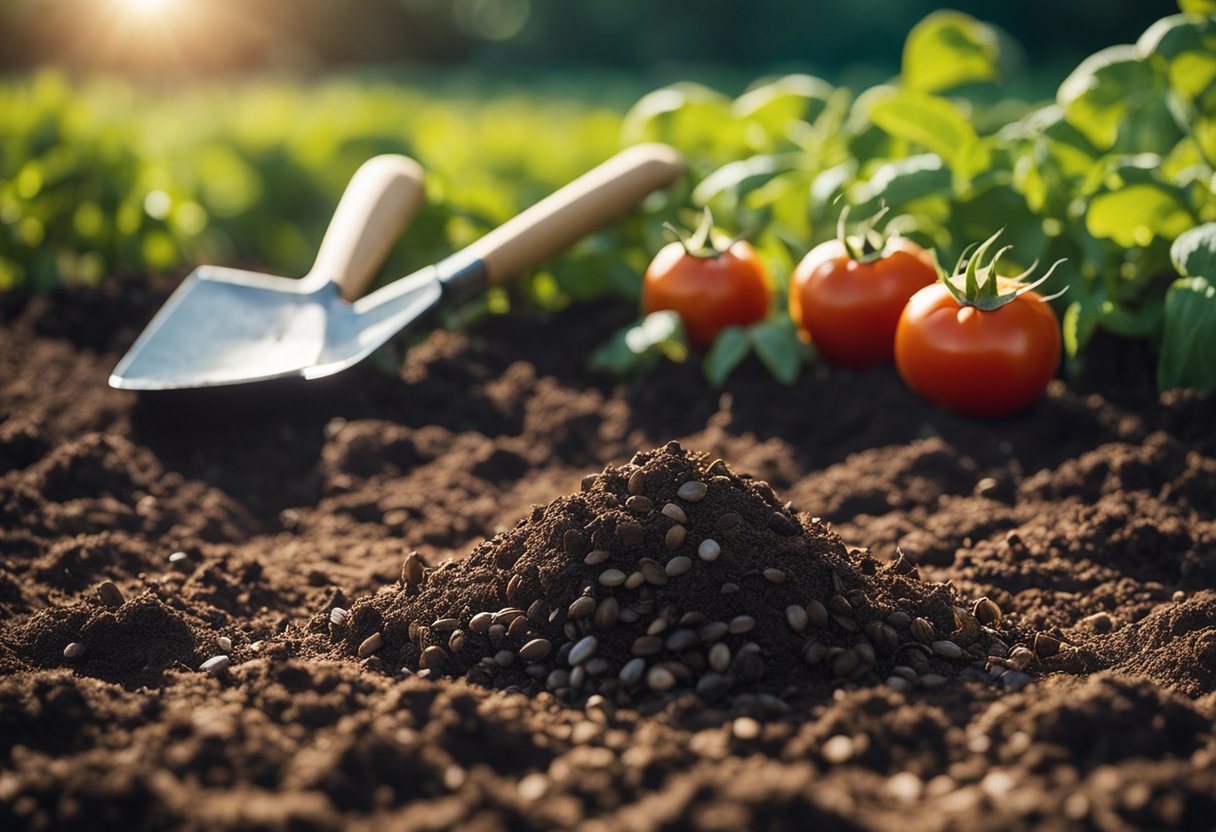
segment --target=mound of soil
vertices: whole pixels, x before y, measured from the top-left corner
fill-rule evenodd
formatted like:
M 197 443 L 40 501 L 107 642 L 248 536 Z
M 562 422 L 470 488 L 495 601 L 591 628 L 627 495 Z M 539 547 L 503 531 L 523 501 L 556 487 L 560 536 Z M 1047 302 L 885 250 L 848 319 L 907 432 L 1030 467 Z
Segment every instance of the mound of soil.
M 583 357 L 633 313 L 627 308 L 573 308 L 547 320 L 518 312 L 485 320 L 472 334 L 434 333 L 393 373 L 370 363 L 317 384 L 142 398 L 104 386 L 108 372 L 171 287 L 108 283 L 97 291 L 0 300 L 0 827 L 6 828 L 747 828 L 1210 828 L 1216 805 L 1216 398 L 1152 392 L 1152 357 L 1120 342 L 1096 344 L 1097 363 L 1016 419 L 977 422 L 938 411 L 909 393 L 889 368 L 861 374 L 821 367 L 788 389 L 748 362 L 721 393 L 706 388 L 695 366 L 668 366 L 629 386 L 586 375 Z

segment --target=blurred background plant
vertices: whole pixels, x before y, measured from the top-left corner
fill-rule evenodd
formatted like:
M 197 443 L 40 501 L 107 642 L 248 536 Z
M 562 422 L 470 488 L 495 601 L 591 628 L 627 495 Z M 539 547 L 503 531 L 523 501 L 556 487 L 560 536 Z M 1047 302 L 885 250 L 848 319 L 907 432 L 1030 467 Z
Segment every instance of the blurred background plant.
M 1070 288 L 1058 302 L 1069 356 L 1077 358 L 1098 329 L 1162 344 L 1162 385 L 1216 385 L 1216 355 L 1205 364 L 1189 334 L 1196 321 L 1216 321 L 1204 286 L 1182 289 L 1169 247 L 1185 230 L 1216 219 L 1216 25 L 1210 0 L 1182 0 L 1183 14 L 1172 3 L 1123 1 L 987 3 L 993 25 L 922 2 L 826 4 L 728 3 L 563 2 L 556 0 L 369 0 L 354 6 L 319 0 L 17 0 L 0 7 L 1 63 L 14 74 L 0 84 L 0 288 L 94 284 L 107 276 L 175 272 L 197 262 L 219 262 L 293 274 L 305 272 L 338 194 L 360 161 L 377 152 L 405 152 L 428 167 L 430 203 L 382 273 L 394 277 L 461 245 L 626 144 L 647 139 L 671 142 L 689 156 L 693 176 L 683 189 L 648 206 L 652 212 L 592 238 L 490 305 L 502 309 L 513 299 L 547 307 L 608 295 L 636 300 L 645 263 L 661 243 L 662 219 L 689 221 L 708 203 L 725 229 L 751 229 L 777 284 L 780 306 L 751 343 L 778 377 L 792 381 L 805 355 L 784 318 L 784 284 L 799 256 L 832 233 L 841 195 L 859 218 L 883 201 L 893 209 L 891 224 L 953 261 L 964 246 L 1006 226 L 1012 270 L 1065 256 L 1051 289 Z M 618 340 L 647 365 L 656 354 L 678 356 L 679 327 L 653 325 Z M 735 332 L 728 349 L 711 350 L 706 374 L 719 383 L 750 350 Z M 630 355 L 599 356 L 601 365 L 629 372 Z

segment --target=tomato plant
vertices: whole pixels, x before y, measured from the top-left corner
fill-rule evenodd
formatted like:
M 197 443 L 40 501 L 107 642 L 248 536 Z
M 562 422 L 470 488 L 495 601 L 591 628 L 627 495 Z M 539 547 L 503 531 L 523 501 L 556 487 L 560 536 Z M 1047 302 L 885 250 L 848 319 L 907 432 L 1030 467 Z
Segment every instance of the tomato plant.
M 766 269 L 753 248 L 745 240 L 713 241 L 712 215 L 706 209 L 700 226 L 690 238 L 668 226 L 678 238 L 659 251 L 646 271 L 642 291 L 642 304 L 645 314 L 671 309 L 681 315 L 690 344 L 699 348 L 708 347 L 720 331 L 729 326 L 750 324 L 763 319 L 768 312 L 771 296 Z
M 898 236 L 883 237 L 873 227 L 885 209 L 861 224 L 858 236 L 851 237 L 846 234 L 847 207 L 841 213 L 837 238 L 814 247 L 793 271 L 789 293 L 789 312 L 801 332 L 829 362 L 863 370 L 892 360 L 896 326 L 906 303 L 918 290 L 938 280 L 934 258 L 915 242 Z
M 1001 231 L 984 242 L 949 276 L 942 274 L 939 281 L 918 291 L 909 301 L 898 322 L 895 340 L 895 360 L 900 375 L 912 389 L 939 405 L 970 415 L 989 416 L 1009 415 L 1027 407 L 1041 396 L 1060 363 L 1061 341 L 1059 322 L 1049 305 L 1033 290 L 1050 276 L 1051 270 L 1032 284 L 1021 282 L 1030 272 L 1009 279 L 996 276 L 996 263 L 1009 247 L 1001 249 L 986 263 L 984 258 Z

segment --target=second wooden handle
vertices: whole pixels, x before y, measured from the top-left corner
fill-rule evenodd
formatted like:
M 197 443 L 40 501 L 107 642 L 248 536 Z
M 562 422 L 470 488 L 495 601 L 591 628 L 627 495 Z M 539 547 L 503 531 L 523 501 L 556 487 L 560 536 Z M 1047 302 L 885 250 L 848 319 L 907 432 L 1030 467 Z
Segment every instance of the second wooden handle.
M 356 172 L 341 199 L 325 235 L 312 270 L 337 284 L 344 299 L 353 300 L 362 295 L 406 225 L 420 210 L 424 201 L 424 172 L 416 161 L 402 155 L 381 155 L 368 160 Z
M 684 171 L 683 157 L 673 148 L 660 144 L 644 144 L 628 148 L 497 228 L 470 246 L 467 251 L 484 261 L 489 281 L 498 285 L 548 260 L 570 245 L 626 213 L 653 192 L 673 183 Z

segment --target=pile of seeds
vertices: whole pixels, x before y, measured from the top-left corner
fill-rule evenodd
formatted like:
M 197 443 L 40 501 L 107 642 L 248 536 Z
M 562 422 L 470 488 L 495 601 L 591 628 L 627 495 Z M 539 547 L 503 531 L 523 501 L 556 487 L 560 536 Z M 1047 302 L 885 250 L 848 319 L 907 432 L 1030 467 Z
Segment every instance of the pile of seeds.
M 948 585 L 924 583 L 903 557 L 883 565 L 861 550 L 850 550 L 818 519 L 795 516 L 766 483 L 733 473 L 726 464 L 672 444 L 585 479 L 580 492 L 537 508 L 510 531 L 485 542 L 466 560 L 428 567 L 416 553 L 406 558 L 399 583 L 346 608 L 334 607 L 311 621 L 312 634 L 331 640 L 335 653 L 356 657 L 385 672 L 464 677 L 477 684 L 528 691 L 549 690 L 568 702 L 596 695 L 621 706 L 661 701 L 691 691 L 705 701 L 783 709 L 785 700 L 802 695 L 821 697 L 840 685 L 884 684 L 901 691 L 938 688 L 960 677 L 1019 687 L 1030 680 L 1025 671 L 1035 657 L 988 598 L 966 604 Z

